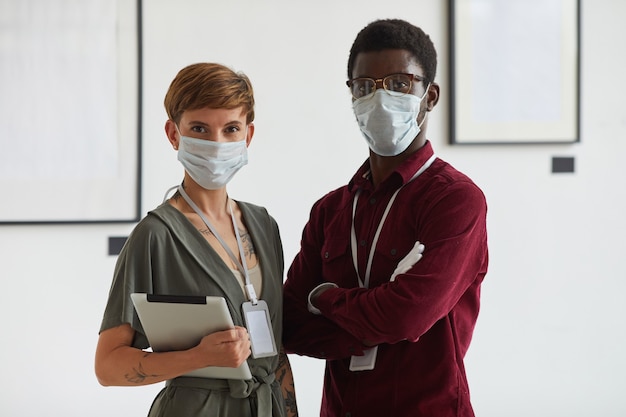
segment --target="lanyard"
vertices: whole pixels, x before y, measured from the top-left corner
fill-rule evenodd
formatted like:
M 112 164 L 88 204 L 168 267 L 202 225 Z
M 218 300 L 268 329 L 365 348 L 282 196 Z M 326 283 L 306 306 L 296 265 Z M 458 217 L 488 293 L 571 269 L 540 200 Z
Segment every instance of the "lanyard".
M 353 262 L 354 267 L 357 274 L 358 281 L 361 288 L 368 288 L 369 286 L 370 276 L 374 253 L 383 225 L 399 191 L 406 185 L 415 179 L 420 175 L 433 163 L 437 156 L 433 154 L 418 170 L 409 181 L 398 188 L 391 197 L 387 205 L 380 222 L 375 233 L 371 248 L 368 257 L 365 274 L 365 281 L 362 280 L 359 273 L 357 255 L 357 242 L 355 228 L 354 224 L 357 204 L 361 189 L 357 189 L 353 202 L 351 233 L 351 246 Z
M 229 207 L 233 226 L 241 259 L 241 263 L 228 246 L 217 232 L 198 206 L 194 203 L 181 186 L 178 186 L 178 190 L 184 199 L 199 216 L 227 253 L 245 279 L 245 284 L 246 294 L 249 300 L 255 305 L 259 302 L 255 291 L 250 279 L 242 243 L 238 230 L 236 220 L 230 203 Z

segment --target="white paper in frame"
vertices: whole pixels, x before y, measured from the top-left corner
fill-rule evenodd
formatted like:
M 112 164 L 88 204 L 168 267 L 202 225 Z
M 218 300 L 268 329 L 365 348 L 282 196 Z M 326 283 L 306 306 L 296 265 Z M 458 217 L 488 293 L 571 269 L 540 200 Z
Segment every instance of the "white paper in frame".
M 140 139 L 141 0 L 87 0 L 79 2 L 71 0 L 10 0 L 3 3 L 0 13 L 0 110 L 3 128 L 0 134 L 0 182 L 4 197 L 0 209 L 0 223 L 56 223 L 133 222 L 138 220 L 140 211 Z
M 450 90 L 451 144 L 471 144 L 570 143 L 579 141 L 580 4 L 578 0 L 449 0 L 450 26 Z

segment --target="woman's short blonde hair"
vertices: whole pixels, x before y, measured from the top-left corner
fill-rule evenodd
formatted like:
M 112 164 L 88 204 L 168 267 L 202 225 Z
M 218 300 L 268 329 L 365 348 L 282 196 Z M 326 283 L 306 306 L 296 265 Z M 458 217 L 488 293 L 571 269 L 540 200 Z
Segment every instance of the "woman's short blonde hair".
M 178 123 L 184 111 L 207 108 L 224 109 L 234 109 L 243 106 L 243 110 L 246 114 L 246 123 L 251 123 L 254 119 L 254 100 L 253 89 L 249 79 L 245 74 L 235 72 L 229 68 L 217 63 L 196 63 L 188 66 L 180 70 L 170 85 L 164 100 L 165 109 L 170 119 Z

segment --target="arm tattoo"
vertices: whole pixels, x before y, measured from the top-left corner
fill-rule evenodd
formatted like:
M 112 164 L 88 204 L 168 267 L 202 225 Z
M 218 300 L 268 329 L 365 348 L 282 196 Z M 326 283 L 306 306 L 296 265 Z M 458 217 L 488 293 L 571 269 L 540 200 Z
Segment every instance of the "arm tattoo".
M 137 368 L 133 368 L 134 374 L 126 374 L 125 376 L 128 381 L 136 384 L 140 384 L 144 383 L 147 378 L 154 377 L 159 377 L 155 374 L 149 374 L 144 371 L 143 367 L 140 361 Z M 149 352 L 144 355 L 144 357 L 149 356 Z
M 286 369 L 286 356 L 282 351 L 279 355 L 279 361 L 276 372 L 276 378 L 282 386 L 282 383 L 286 374 L 287 370 Z
M 291 389 L 285 389 L 284 396 L 285 404 L 288 415 L 294 416 L 298 416 L 297 404 L 295 394 L 294 384 L 290 384 Z
M 276 373 L 276 377 L 282 389 L 287 415 L 293 417 L 297 417 L 298 413 L 295 389 L 295 385 L 293 380 L 293 376 L 290 372 L 290 374 L 286 381 L 285 378 L 289 369 L 290 371 L 290 366 L 287 360 L 287 356 L 281 348 L 281 352 L 279 355 L 279 361 Z

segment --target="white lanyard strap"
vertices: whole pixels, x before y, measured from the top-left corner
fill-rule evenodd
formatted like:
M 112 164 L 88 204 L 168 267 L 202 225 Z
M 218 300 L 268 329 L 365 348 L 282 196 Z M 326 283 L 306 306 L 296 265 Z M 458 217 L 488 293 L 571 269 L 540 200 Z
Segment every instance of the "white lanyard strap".
M 355 194 L 353 202 L 351 233 L 351 246 L 353 263 L 357 276 L 360 287 L 365 288 L 369 287 L 371 268 L 375 251 L 382 228 L 384 223 L 396 197 L 401 189 L 420 175 L 433 163 L 437 156 L 433 154 L 418 170 L 409 181 L 396 190 L 390 199 L 383 214 L 375 233 L 369 253 L 365 273 L 365 280 L 363 281 L 360 276 L 358 267 L 357 250 L 357 241 L 355 229 L 355 219 L 357 203 L 361 190 L 359 189 Z
M 239 251 L 241 263 L 237 258 L 206 217 L 198 206 L 194 203 L 181 186 L 179 185 L 178 190 L 184 199 L 199 216 L 227 253 L 231 259 L 233 261 L 244 278 L 246 293 L 249 300 L 255 305 L 258 303 L 258 299 L 250 279 L 243 247 L 234 214 L 231 205 L 229 204 L 230 213 Z

